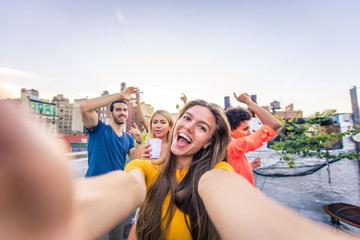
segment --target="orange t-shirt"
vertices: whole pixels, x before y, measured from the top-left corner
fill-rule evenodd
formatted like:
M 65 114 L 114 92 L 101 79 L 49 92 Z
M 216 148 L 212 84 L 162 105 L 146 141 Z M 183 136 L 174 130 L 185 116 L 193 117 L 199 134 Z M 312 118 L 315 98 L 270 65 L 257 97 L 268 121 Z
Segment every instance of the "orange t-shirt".
M 236 139 L 232 139 L 227 148 L 230 162 L 236 173 L 240 174 L 242 176 L 250 182 L 255 187 L 252 168 L 248 160 L 244 154 L 250 151 L 253 151 L 263 146 L 263 143 L 269 141 L 272 137 L 276 135 L 276 132 L 271 128 L 263 124 L 259 129 L 248 136 Z

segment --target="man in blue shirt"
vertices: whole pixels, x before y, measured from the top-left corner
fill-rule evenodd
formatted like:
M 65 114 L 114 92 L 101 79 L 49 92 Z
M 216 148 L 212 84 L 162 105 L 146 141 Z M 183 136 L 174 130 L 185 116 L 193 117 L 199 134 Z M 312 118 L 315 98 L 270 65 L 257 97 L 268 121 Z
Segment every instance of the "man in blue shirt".
M 116 170 L 123 170 L 126 160 L 126 155 L 128 154 L 131 160 L 135 158 L 135 152 L 134 139 L 141 144 L 141 132 L 136 128 L 132 128 L 128 133 L 123 130 L 123 124 L 127 121 L 128 115 L 127 100 L 132 100 L 131 95 L 135 94 L 139 92 L 138 88 L 133 87 L 129 87 L 118 93 L 108 95 L 86 100 L 81 103 L 80 108 L 83 123 L 89 134 L 88 157 L 88 163 L 89 167 L 85 177 L 95 176 L 103 174 Z M 106 124 L 99 120 L 98 116 L 95 110 L 101 107 L 105 106 L 111 102 L 110 111 L 111 121 L 109 125 Z M 123 225 L 121 223 L 109 233 L 109 239 L 122 239 Z

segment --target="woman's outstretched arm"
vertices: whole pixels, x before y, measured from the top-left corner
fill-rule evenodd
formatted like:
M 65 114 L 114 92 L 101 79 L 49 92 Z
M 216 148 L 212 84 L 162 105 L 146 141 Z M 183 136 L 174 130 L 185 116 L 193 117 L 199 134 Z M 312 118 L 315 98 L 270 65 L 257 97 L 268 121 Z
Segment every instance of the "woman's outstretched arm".
M 41 131 L 36 131 L 25 114 L 16 108 L 0 101 L 0 233 L 1 239 L 56 240 L 66 239 L 73 240 L 95 239 L 105 233 L 128 215 L 144 201 L 146 193 L 144 178 L 141 171 L 135 171 L 130 173 L 119 171 L 96 177 L 83 179 L 74 181 L 62 152 L 58 150 L 59 141 L 54 145 L 47 137 L 39 135 Z
M 141 205 L 145 198 L 146 192 L 145 182 L 137 179 L 144 179 L 144 176 L 137 177 L 132 173 L 121 171 L 115 171 L 97 177 L 87 178 L 82 180 L 78 180 L 74 187 L 75 203 L 76 203 L 75 207 L 79 214 L 80 221 L 84 224 L 84 227 L 91 237 L 97 238 L 112 229 L 115 225 L 128 217 L 135 209 Z M 140 171 L 136 173 L 143 175 Z
M 359 239 L 341 232 L 336 232 L 325 225 L 315 222 L 300 215 L 294 211 L 270 199 L 260 192 L 255 190 L 244 178 L 237 174 L 228 172 L 221 169 L 214 169 L 204 174 L 200 179 L 198 189 L 207 211 L 222 239 L 244 239 L 248 240 L 259 239 L 272 239 L 276 240 L 301 239 L 336 239 L 340 240 L 349 239 Z

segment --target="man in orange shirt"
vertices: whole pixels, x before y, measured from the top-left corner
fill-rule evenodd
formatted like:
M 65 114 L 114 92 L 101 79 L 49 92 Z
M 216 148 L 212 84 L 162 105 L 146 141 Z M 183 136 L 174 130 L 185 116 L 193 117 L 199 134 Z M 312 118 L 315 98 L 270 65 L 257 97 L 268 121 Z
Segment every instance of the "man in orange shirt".
M 227 148 L 230 162 L 236 173 L 240 174 L 254 186 L 255 186 L 253 176 L 252 167 L 259 167 L 261 163 L 260 158 L 256 158 L 250 164 L 244 153 L 251 151 L 253 151 L 263 146 L 263 143 L 269 141 L 272 137 L 276 135 L 276 131 L 283 125 L 270 113 L 252 101 L 248 94 L 244 93 L 238 96 L 234 93 L 235 98 L 240 102 L 246 104 L 260 119 L 263 125 L 256 131 L 252 133 L 250 131 L 250 126 L 249 121 L 251 118 L 251 114 L 246 110 L 242 108 L 230 108 L 225 111 L 231 128 L 231 135 L 232 139 Z

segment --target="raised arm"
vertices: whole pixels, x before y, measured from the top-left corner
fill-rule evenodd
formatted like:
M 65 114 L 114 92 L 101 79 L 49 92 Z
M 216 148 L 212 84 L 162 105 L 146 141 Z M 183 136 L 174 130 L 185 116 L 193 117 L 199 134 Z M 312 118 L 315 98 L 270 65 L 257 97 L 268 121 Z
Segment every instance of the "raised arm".
M 137 92 L 136 94 L 137 110 L 137 114 L 140 121 L 144 127 L 147 132 L 149 132 L 149 123 L 146 119 L 143 113 L 140 100 L 140 92 Z
M 220 169 L 214 169 L 204 174 L 200 179 L 198 187 L 199 194 L 203 201 L 206 209 L 215 227 L 220 235 L 221 239 L 245 239 L 249 240 L 258 239 L 272 239 L 277 240 L 300 239 L 331 239 L 342 240 L 359 239 L 331 229 L 322 224 L 313 221 L 302 216 L 290 209 L 272 200 L 251 186 L 242 176 Z
M 130 95 L 135 94 L 138 92 L 138 88 L 134 87 L 128 87 L 119 93 L 111 94 L 112 95 L 107 95 L 83 101 L 80 105 L 80 109 L 82 120 L 83 123 L 86 128 L 91 129 L 95 127 L 98 123 L 98 117 L 96 112 L 94 111 L 97 109 L 115 101 L 123 99 L 124 100 L 130 100 L 134 99 Z
M 187 102 L 187 96 L 183 93 L 182 94 L 184 95 L 180 97 L 180 99 L 185 105 Z
M 263 124 L 269 127 L 270 127 L 276 131 L 277 130 L 282 126 L 281 122 L 276 119 L 271 113 L 262 108 L 252 101 L 248 94 L 244 93 L 239 96 L 238 97 L 234 91 L 234 96 L 238 101 L 247 105 L 259 118 Z

